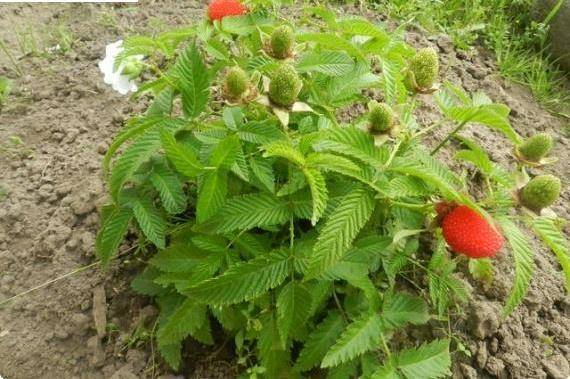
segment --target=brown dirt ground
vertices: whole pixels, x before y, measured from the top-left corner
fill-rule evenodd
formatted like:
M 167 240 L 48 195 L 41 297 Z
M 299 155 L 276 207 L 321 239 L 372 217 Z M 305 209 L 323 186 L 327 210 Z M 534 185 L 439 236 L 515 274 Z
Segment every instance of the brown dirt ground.
M 108 145 L 126 118 L 142 108 L 104 86 L 96 62 L 103 57 L 106 44 L 133 33 L 155 33 L 168 26 L 184 25 L 203 14 L 200 2 L 150 1 L 143 4 L 116 7 L 90 4 L 74 5 L 0 5 L 0 40 L 5 42 L 16 58 L 23 75 L 18 78 L 6 55 L 0 52 L 0 74 L 14 78 L 15 89 L 0 113 L 0 194 L 0 237 L 0 301 L 94 261 L 93 246 L 98 224 L 97 208 L 106 200 L 100 162 Z M 146 299 L 132 295 L 128 287 L 128 278 L 137 268 L 136 260 L 123 259 L 105 274 L 93 267 L 25 296 L 0 309 L 0 375 L 7 379 L 32 378 L 128 378 L 151 377 L 174 378 L 153 358 L 152 345 L 136 329 L 154 316 L 155 310 Z M 536 275 L 526 300 L 507 320 L 500 320 L 500 309 L 509 291 L 513 275 L 512 258 L 504 252 L 497 259 L 494 284 L 488 289 L 466 278 L 473 287 L 473 302 L 452 327 L 464 340 L 473 357 L 455 354 L 454 378 L 567 378 L 570 374 L 570 300 L 564 293 L 560 269 L 552 255 L 533 240 L 536 251 Z M 483 90 L 494 100 L 512 107 L 511 122 L 522 135 L 549 130 L 558 140 L 554 154 L 561 158 L 558 163 L 543 170 L 561 176 L 566 183 L 570 177 L 569 139 L 563 134 L 567 121 L 554 117 L 537 105 L 526 89 L 501 79 L 489 54 L 480 49 L 468 55 L 455 51 L 446 36 L 427 37 L 419 31 L 410 31 L 406 39 L 415 46 L 435 45 L 442 52 L 442 76 L 469 91 Z M 215 356 L 192 344 L 188 348 L 186 378 L 227 378 L 235 376 L 235 370 L 225 352 Z M 476 138 L 490 151 L 493 160 L 512 168 L 514 164 L 510 148 L 503 137 L 475 125 L 464 134 Z M 58 43 L 49 34 L 62 25 L 72 32 L 74 42 L 71 50 L 65 53 L 44 53 L 40 56 L 25 55 L 18 43 L 29 38 L 31 29 L 40 52 Z M 434 101 L 425 96 L 418 120 L 427 123 L 439 117 Z M 570 186 L 566 188 L 561 199 L 554 208 L 560 216 L 569 219 Z M 436 131 L 430 141 L 441 140 L 450 126 Z M 105 324 L 104 313 L 109 329 L 97 331 L 96 325 Z M 442 151 L 441 158 L 450 159 L 452 149 Z M 24 143 L 17 147 L 11 142 L 14 135 Z

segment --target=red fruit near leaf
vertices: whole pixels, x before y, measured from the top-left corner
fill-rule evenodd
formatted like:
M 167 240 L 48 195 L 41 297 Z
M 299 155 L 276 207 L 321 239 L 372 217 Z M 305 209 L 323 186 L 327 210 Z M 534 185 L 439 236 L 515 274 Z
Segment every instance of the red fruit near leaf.
M 479 214 L 472 209 L 463 205 L 459 205 L 444 216 L 442 223 L 442 229 L 444 238 L 453 251 L 457 253 L 463 254 L 471 258 L 480 258 L 493 257 L 500 250 L 504 243 L 504 239 L 497 229 L 486 220 Z
M 240 2 L 236 0 L 215 0 L 210 3 L 208 10 L 208 16 L 211 21 L 220 20 L 224 17 L 229 16 L 235 16 L 242 15 L 246 13 L 246 7 Z

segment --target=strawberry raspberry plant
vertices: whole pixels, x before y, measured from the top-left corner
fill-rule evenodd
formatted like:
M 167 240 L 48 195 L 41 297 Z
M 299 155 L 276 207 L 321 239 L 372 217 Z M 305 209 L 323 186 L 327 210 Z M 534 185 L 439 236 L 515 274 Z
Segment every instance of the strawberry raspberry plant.
M 489 269 L 498 254 L 512 254 L 515 270 L 513 288 L 503 310 L 506 317 L 523 299 L 532 277 L 534 251 L 521 226 L 531 228 L 557 256 L 570 287 L 570 263 L 559 220 L 551 209 L 518 205 L 537 186 L 529 176 L 529 162 L 516 153 L 530 151 L 508 120 L 509 109 L 480 93 L 470 95 L 447 83 L 439 87 L 437 53 L 432 49 L 414 51 L 399 35 L 363 18 L 339 18 L 324 8 L 307 9 L 310 22 L 298 21 L 292 29 L 259 6 L 248 6 L 249 13 L 235 16 L 215 0 L 202 23 L 153 37 L 135 36 L 127 39 L 118 61 L 143 54 L 146 79 L 134 97 L 152 99 L 145 113 L 133 116 L 111 145 L 104 160 L 109 186 L 110 202 L 102 211 L 102 224 L 95 246 L 104 266 L 110 263 L 130 228 L 137 235 L 137 257 L 147 264 L 131 285 L 137 292 L 153 297 L 160 310 L 155 336 L 163 360 L 176 371 L 183 365 L 182 344 L 188 337 L 205 345 L 222 343 L 217 336 L 224 334 L 234 342 L 236 361 L 244 377 L 290 378 L 311 376 L 381 378 L 440 378 L 450 374 L 451 355 L 458 349 L 458 341 L 444 329 L 443 337 L 400 343 L 394 337 L 403 329 L 432 322 L 432 326 L 455 315 L 469 294 L 453 271 L 466 259 L 474 273 Z M 483 124 L 512 142 L 517 169 L 511 173 L 496 165 L 478 143 L 459 134 L 473 123 Z M 420 125 L 413 113 L 425 96 L 435 96 L 444 119 L 434 125 Z M 481 181 L 467 181 L 462 172 L 453 172 L 438 156 L 440 150 L 453 144 L 461 147 L 453 158 L 478 172 Z M 453 124 L 452 132 L 429 149 L 430 130 L 445 123 Z M 559 187 L 541 203 L 546 208 L 557 199 Z M 362 109 L 359 117 L 342 117 L 347 108 Z M 532 159 L 547 153 L 540 150 Z

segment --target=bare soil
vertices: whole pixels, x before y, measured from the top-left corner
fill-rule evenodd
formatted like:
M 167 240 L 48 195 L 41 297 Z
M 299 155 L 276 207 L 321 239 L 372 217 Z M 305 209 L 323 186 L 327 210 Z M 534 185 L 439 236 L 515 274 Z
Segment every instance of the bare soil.
M 18 77 L 12 63 L 4 53 L 0 53 L 0 74 L 14 79 L 14 91 L 0 112 L 0 301 L 94 262 L 94 242 L 98 224 L 98 208 L 105 202 L 106 194 L 100 162 L 111 140 L 128 117 L 143 108 L 104 85 L 96 63 L 103 57 L 106 44 L 134 33 L 155 33 L 166 27 L 182 26 L 203 15 L 202 3 L 188 1 L 150 1 L 143 4 L 116 7 L 90 4 L 74 5 L 51 4 L 0 5 L 0 36 L 15 57 L 23 75 Z M 94 266 L 21 297 L 0 309 L 0 375 L 6 379 L 33 378 L 174 378 L 155 355 L 146 330 L 151 329 L 156 310 L 147 299 L 134 295 L 129 288 L 129 280 L 141 263 L 126 254 L 105 273 Z M 463 275 L 472 288 L 473 301 L 452 324 L 452 329 L 461 336 L 472 356 L 455 352 L 454 378 L 545 378 L 566 379 L 570 374 L 570 300 L 564 293 L 562 273 L 553 256 L 533 239 L 536 256 L 536 273 L 529 293 L 523 304 L 506 320 L 501 319 L 500 312 L 511 286 L 513 274 L 512 258 L 504 251 L 496 260 L 494 285 L 485 287 Z M 540 131 L 552 132 L 558 139 L 554 154 L 561 158 L 558 163 L 543 170 L 560 176 L 567 185 L 570 177 L 569 150 L 570 140 L 563 134 L 568 121 L 553 116 L 539 106 L 524 87 L 500 79 L 490 54 L 480 49 L 468 54 L 455 51 L 447 36 L 429 36 L 416 29 L 407 34 L 407 41 L 415 46 L 436 46 L 442 54 L 442 77 L 472 92 L 482 90 L 495 101 L 502 102 L 512 108 L 511 123 L 524 136 Z M 188 344 L 184 378 L 230 378 L 236 376 L 236 369 L 228 350 L 212 351 L 198 345 Z M 473 126 L 464 134 L 481 141 L 496 162 L 512 168 L 514 162 L 510 146 L 503 137 L 482 127 Z M 48 35 L 63 24 L 73 35 L 72 49 L 64 53 L 45 53 L 58 43 Z M 426 96 L 419 110 L 419 121 L 428 123 L 440 117 L 432 99 Z M 570 187 L 566 186 L 562 198 L 553 209 L 562 217 L 569 219 Z M 32 28 L 40 54 L 29 54 L 18 46 Z M 442 139 L 452 126 L 446 126 L 432 134 L 433 143 Z M 450 160 L 453 149 L 441 152 L 441 159 Z M 21 146 L 14 142 L 14 135 L 23 141 Z M 375 19 L 383 15 L 369 14 Z

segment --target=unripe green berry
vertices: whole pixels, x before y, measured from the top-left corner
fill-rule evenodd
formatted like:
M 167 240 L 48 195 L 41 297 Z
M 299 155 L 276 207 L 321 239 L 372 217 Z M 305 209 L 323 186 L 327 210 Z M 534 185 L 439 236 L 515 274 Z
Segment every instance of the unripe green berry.
M 138 77 L 142 71 L 143 67 L 143 63 L 140 60 L 133 57 L 128 57 L 124 62 L 124 66 L 121 72 L 122 75 L 127 75 L 130 79 L 134 79 Z
M 248 87 L 248 79 L 247 75 L 241 68 L 236 66 L 229 69 L 226 75 L 224 85 L 225 90 L 228 96 L 233 99 L 237 99 L 241 98 L 246 91 Z
M 553 142 L 552 138 L 549 134 L 545 133 L 539 133 L 529 138 L 522 143 L 518 148 L 519 151 L 523 158 L 529 161 L 534 162 L 538 162 L 542 158 L 548 154 L 552 148 Z
M 282 64 L 274 70 L 271 75 L 269 87 L 269 97 L 272 102 L 278 105 L 289 107 L 295 102 L 302 87 L 302 82 L 296 70 L 290 64 Z
M 394 114 L 390 106 L 384 103 L 373 102 L 369 105 L 370 110 L 368 118 L 369 118 L 369 128 L 372 133 L 382 133 L 387 131 L 393 127 L 394 121 Z
M 526 207 L 537 212 L 553 204 L 559 197 L 561 190 L 561 183 L 560 179 L 552 175 L 542 175 L 532 178 L 521 191 L 520 196 L 521 203 Z
M 431 88 L 438 79 L 439 71 L 439 64 L 437 52 L 432 48 L 424 48 L 417 51 L 416 55 L 410 60 L 410 71 L 413 73 L 415 81 L 418 87 L 426 89 Z
M 291 55 L 293 48 L 295 40 L 294 33 L 290 27 L 286 25 L 282 25 L 274 30 L 271 36 L 271 51 L 273 56 L 278 59 L 282 59 L 286 58 Z

